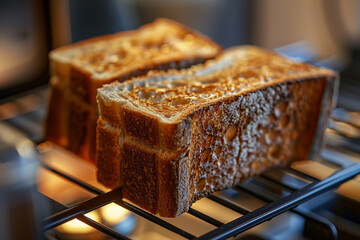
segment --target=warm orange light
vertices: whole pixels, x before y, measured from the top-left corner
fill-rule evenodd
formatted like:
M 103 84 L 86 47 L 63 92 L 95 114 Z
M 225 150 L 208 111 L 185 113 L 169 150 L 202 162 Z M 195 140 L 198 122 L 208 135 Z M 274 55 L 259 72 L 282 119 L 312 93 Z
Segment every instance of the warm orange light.
M 73 234 L 84 234 L 92 232 L 97 230 L 77 219 L 74 219 L 57 227 L 58 230 L 64 233 Z M 85 216 L 95 221 L 99 221 L 99 216 L 98 214 L 94 212 L 90 212 L 90 213 L 85 214 Z
M 129 213 L 129 211 L 125 209 L 114 203 L 111 203 L 101 208 L 102 213 L 105 220 L 110 224 L 114 225 L 122 221 Z

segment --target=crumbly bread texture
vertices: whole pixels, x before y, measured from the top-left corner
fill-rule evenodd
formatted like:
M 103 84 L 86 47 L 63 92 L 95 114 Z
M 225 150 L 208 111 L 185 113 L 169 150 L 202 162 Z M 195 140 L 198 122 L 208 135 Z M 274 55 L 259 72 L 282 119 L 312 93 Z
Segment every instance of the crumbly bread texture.
M 337 85 L 337 74 L 330 70 L 292 61 L 268 51 L 250 46 L 244 46 L 227 50 L 223 55 L 214 60 L 187 70 L 164 73 L 151 73 L 146 76 L 122 83 L 115 83 L 107 85 L 98 90 L 98 102 L 100 115 L 97 130 L 97 155 L 98 181 L 111 188 L 122 186 L 123 196 L 151 213 L 166 217 L 174 217 L 188 210 L 193 202 L 216 191 L 230 187 L 253 175 L 262 173 L 269 168 L 288 165 L 292 161 L 307 159 L 310 154 L 313 158 L 319 149 L 329 113 L 334 105 Z
M 110 83 L 116 80 L 121 82 L 135 76 L 145 75 L 150 70 L 180 69 L 189 67 L 215 57 L 222 50 L 219 46 L 206 37 L 176 22 L 165 19 L 158 19 L 151 23 L 143 26 L 137 30 L 124 32 L 95 38 L 60 48 L 50 52 L 51 71 L 52 77 L 49 109 L 46 124 L 46 138 L 63 146 L 85 158 L 94 161 L 95 149 L 95 128 L 97 119 L 96 90 L 104 84 Z

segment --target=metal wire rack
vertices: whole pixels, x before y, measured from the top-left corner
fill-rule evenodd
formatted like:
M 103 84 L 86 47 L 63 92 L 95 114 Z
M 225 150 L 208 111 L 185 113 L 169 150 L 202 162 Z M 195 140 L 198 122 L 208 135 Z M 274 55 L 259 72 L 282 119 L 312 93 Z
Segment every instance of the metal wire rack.
M 322 159 L 322 161 L 339 167 L 335 173 L 328 177 L 321 180 L 303 172 L 293 168 L 281 169 L 275 169 L 265 173 L 260 176 L 254 177 L 239 185 L 232 189 L 236 191 L 248 194 L 267 203 L 267 204 L 253 211 L 251 211 L 237 203 L 228 200 L 220 195 L 212 195 L 206 198 L 243 215 L 232 221 L 225 223 L 191 207 L 188 213 L 197 218 L 214 226 L 216 228 L 208 232 L 201 236 L 196 236 L 173 224 L 163 219 L 148 213 L 128 202 L 122 200 L 121 188 L 105 192 L 83 181 L 56 169 L 44 162 L 40 163 L 42 167 L 61 177 L 66 179 L 97 196 L 87 200 L 69 208 L 53 200 L 48 199 L 61 210 L 43 220 L 44 231 L 52 229 L 70 220 L 75 218 L 108 235 L 116 239 L 129 239 L 128 237 L 116 231 L 110 227 L 104 224 L 93 220 L 85 216 L 85 214 L 110 203 L 115 203 L 124 208 L 141 217 L 150 221 L 187 239 L 224 239 L 235 236 L 268 220 L 287 211 L 290 211 L 322 226 L 327 232 L 328 239 L 337 239 L 337 230 L 333 223 L 322 217 L 299 206 L 303 203 L 312 199 L 328 191 L 335 189 L 345 182 L 360 174 L 360 164 L 349 161 L 338 162 L 336 158 Z M 350 138 L 335 126 L 331 130 L 331 134 L 336 134 L 336 144 L 332 147 L 337 149 L 347 147 L 351 148 L 348 142 L 358 141 L 357 136 Z M 344 121 L 353 128 L 360 129 L 357 125 L 352 122 L 345 119 L 339 119 L 339 116 L 333 116 L 333 121 Z M 262 188 L 261 192 L 258 188 Z
M 360 173 L 360 112 L 348 111 L 345 105 L 339 105 L 343 108 L 337 108 L 333 113 L 330 125 L 326 132 L 327 146 L 321 155 L 320 164 L 331 166 L 339 171 L 327 178 L 317 178 L 310 174 L 293 168 L 271 170 L 259 176 L 254 177 L 231 189 L 241 195 L 249 195 L 267 204 L 254 210 L 244 206 L 242 199 L 232 202 L 228 197 L 221 194 L 215 194 L 207 197 L 208 200 L 220 205 L 237 213 L 242 216 L 229 222 L 215 217 L 207 212 L 201 211 L 195 208 L 191 208 L 188 213 L 198 220 L 211 225 L 213 229 L 202 235 L 197 235 L 165 219 L 152 215 L 128 202 L 121 200 L 121 189 L 105 192 L 80 178 L 75 177 L 67 172 L 57 168 L 45 161 L 41 162 L 41 166 L 56 175 L 78 186 L 82 189 L 97 196 L 70 207 L 44 196 L 53 208 L 55 213 L 43 220 L 44 231 L 52 229 L 75 218 L 87 224 L 112 238 L 119 239 L 130 239 L 126 234 L 122 234 L 111 226 L 100 221 L 96 221 L 84 215 L 110 203 L 115 203 L 136 215 L 141 219 L 145 219 L 162 228 L 166 229 L 182 238 L 189 239 L 222 239 L 237 235 L 250 229 L 287 211 L 292 212 L 315 224 L 322 227 L 327 239 L 337 239 L 338 234 L 335 225 L 327 219 L 305 208 L 303 203 L 309 203 L 318 196 L 337 187 L 348 180 L 353 178 Z M 33 141 L 38 142 L 41 137 L 41 121 L 44 109 L 40 107 L 35 111 L 30 111 L 5 120 L 4 121 L 25 132 Z M 356 160 L 345 156 L 355 156 Z
M 98 194 L 98 196 L 70 208 L 63 206 L 64 210 L 44 219 L 44 230 L 48 230 L 68 221 L 74 218 L 76 218 L 106 234 L 117 239 L 129 239 L 129 238 L 104 225 L 84 216 L 86 213 L 113 202 L 138 215 L 180 235 L 189 239 L 224 239 L 239 234 L 286 211 L 293 209 L 292 211 L 304 217 L 324 225 L 329 232 L 330 239 L 336 239 L 337 233 L 332 223 L 314 214 L 305 213 L 296 208 L 300 204 L 325 192 L 335 188 L 360 173 L 360 164 L 355 164 L 352 166 L 341 170 L 330 177 L 323 180 L 317 180 L 303 188 L 298 190 L 292 190 L 292 193 L 285 197 L 275 201 L 265 195 L 260 195 L 253 191 L 248 187 L 240 185 L 235 188 L 241 191 L 244 191 L 270 203 L 269 204 L 252 212 L 219 197 L 213 195 L 208 198 L 220 204 L 245 215 L 235 220 L 225 224 L 203 213 L 191 208 L 188 213 L 217 227 L 216 229 L 198 238 L 191 234 L 171 224 L 128 203 L 121 200 L 121 188 L 106 193 L 72 177 L 64 174 L 48 166 L 43 164 L 43 167 L 71 181 L 89 191 Z M 283 186 L 289 189 L 292 187 L 283 183 L 279 183 Z M 270 178 L 272 182 L 275 179 Z

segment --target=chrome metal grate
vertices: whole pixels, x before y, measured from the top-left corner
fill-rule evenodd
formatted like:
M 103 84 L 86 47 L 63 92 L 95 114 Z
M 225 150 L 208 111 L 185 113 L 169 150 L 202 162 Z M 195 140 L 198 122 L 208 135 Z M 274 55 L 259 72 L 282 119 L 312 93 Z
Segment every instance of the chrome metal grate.
M 219 196 L 213 195 L 207 198 L 244 215 L 226 224 L 199 211 L 192 208 L 188 213 L 218 228 L 209 232 L 198 238 L 186 231 L 181 229 L 162 219 L 148 213 L 127 202 L 121 201 L 121 189 L 116 189 L 106 193 L 86 183 L 56 170 L 44 164 L 41 166 L 80 186 L 90 192 L 99 195 L 70 208 L 63 206 L 64 210 L 46 218 L 44 221 L 44 230 L 49 230 L 74 218 L 76 218 L 106 234 L 117 239 L 130 239 L 123 235 L 104 225 L 84 216 L 86 213 L 113 202 L 134 213 L 188 239 L 225 239 L 243 232 L 286 211 L 290 210 L 297 214 L 323 225 L 329 232 L 330 239 L 336 239 L 337 235 L 336 230 L 332 223 L 325 219 L 315 214 L 303 210 L 297 206 L 325 192 L 336 188 L 343 183 L 353 178 L 360 173 L 360 164 L 355 163 L 350 166 L 337 171 L 336 173 L 325 179 L 321 180 L 316 179 L 311 176 L 293 169 L 271 171 L 261 176 L 253 178 L 242 184 L 235 187 L 235 191 L 242 191 L 247 193 L 268 203 L 268 204 L 252 212 Z M 280 174 L 286 174 L 291 173 L 300 176 L 312 179 L 312 182 L 301 188 L 294 187 L 293 185 L 283 181 L 279 181 Z M 276 184 L 277 189 L 269 189 L 273 195 L 277 196 L 276 192 L 286 190 L 287 195 L 276 199 L 272 196 L 266 193 L 260 194 L 255 191 L 261 185 L 269 185 L 267 181 Z
M 360 113 L 352 108 L 348 108 L 349 100 L 343 101 L 339 100 L 340 105 L 333 113 L 330 125 L 326 132 L 327 147 L 321 152 L 321 158 L 316 163 L 322 166 L 330 166 L 335 173 L 319 177 L 297 168 L 277 169 L 271 170 L 259 176 L 254 177 L 226 192 L 209 196 L 207 199 L 237 213 L 243 215 L 227 222 L 212 216 L 208 213 L 192 207 L 187 214 L 197 219 L 213 226 L 213 229 L 201 235 L 196 235 L 166 219 L 152 215 L 126 201 L 122 201 L 121 188 L 107 192 L 87 182 L 49 164 L 45 161 L 41 161 L 41 168 L 68 181 L 95 196 L 77 204 L 68 206 L 44 196 L 50 204 L 54 210 L 52 215 L 43 220 L 44 231 L 51 230 L 75 218 L 87 224 L 112 238 L 119 239 L 129 239 L 128 234 L 123 234 L 103 222 L 94 220 L 84 215 L 110 203 L 114 203 L 126 209 L 138 217 L 149 221 L 175 234 L 181 238 L 190 239 L 223 239 L 235 236 L 248 230 L 285 212 L 289 211 L 307 220 L 320 226 L 324 229 L 324 235 L 329 239 L 337 239 L 338 235 L 336 226 L 329 220 L 303 206 L 320 195 L 338 188 L 341 184 L 351 179 L 355 179 L 360 172 Z M 31 109 L 13 117 L 1 116 L 1 108 L 5 105 L 0 105 L 0 116 L 2 120 L 25 132 L 33 140 L 39 143 L 39 125 L 39 119 L 43 118 L 44 110 L 43 106 L 34 111 Z M 267 203 L 261 207 L 252 209 L 243 205 L 242 195 L 247 195 Z M 40 98 L 44 98 L 47 90 L 41 89 Z M 33 122 L 38 122 L 35 128 Z M 357 177 L 355 182 L 360 183 Z

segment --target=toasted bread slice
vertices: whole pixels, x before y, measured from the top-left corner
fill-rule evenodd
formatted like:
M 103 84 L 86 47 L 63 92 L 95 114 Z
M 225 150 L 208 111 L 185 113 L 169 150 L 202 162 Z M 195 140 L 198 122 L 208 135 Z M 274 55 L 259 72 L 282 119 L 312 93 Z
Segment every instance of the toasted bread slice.
M 114 80 L 123 81 L 134 76 L 144 75 L 151 70 L 164 70 L 173 68 L 178 69 L 189 67 L 215 57 L 222 50 L 219 46 L 206 37 L 176 22 L 165 19 L 158 19 L 152 23 L 145 25 L 137 30 L 124 32 L 95 38 L 56 49 L 50 53 L 51 69 L 53 77 L 57 79 L 51 86 L 51 93 L 49 114 L 46 123 L 46 137 L 55 142 L 92 161 L 95 150 L 95 124 L 97 120 L 97 114 L 91 108 L 96 109 L 96 92 L 99 87 Z
M 52 65 L 53 74 L 67 77 L 72 91 L 82 97 L 85 101 L 91 104 L 95 104 L 96 89 L 104 84 L 109 83 L 115 80 L 125 80 L 135 76 L 145 75 L 150 70 L 154 69 L 185 68 L 195 64 L 203 62 L 208 59 L 214 58 L 221 50 L 217 44 L 199 33 L 189 29 L 182 25 L 173 21 L 165 19 L 158 19 L 152 23 L 145 25 L 137 30 L 124 32 L 95 38 L 60 48 L 55 50 L 50 53 L 50 58 Z
M 292 61 L 268 51 L 249 46 L 229 49 L 219 58 L 188 70 L 165 73 L 154 73 L 131 81 L 106 85 L 97 91 L 100 116 L 98 123 L 97 156 L 98 180 L 111 189 L 123 185 L 123 196 L 152 213 L 167 217 L 175 217 L 187 210 L 193 202 L 216 191 L 230 187 L 255 174 L 259 174 L 272 167 L 288 165 L 290 162 L 314 157 L 319 149 L 329 113 L 335 102 L 337 82 L 337 74 L 332 71 Z

